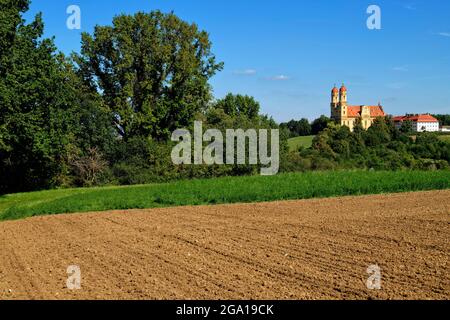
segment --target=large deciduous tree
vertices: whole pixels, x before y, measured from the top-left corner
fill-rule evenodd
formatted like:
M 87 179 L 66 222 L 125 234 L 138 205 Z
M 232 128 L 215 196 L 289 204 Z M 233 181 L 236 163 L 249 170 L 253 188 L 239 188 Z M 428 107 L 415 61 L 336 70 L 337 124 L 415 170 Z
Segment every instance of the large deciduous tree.
M 194 115 L 205 107 L 211 97 L 210 87 L 208 81 L 222 66 L 211 52 L 211 43 L 207 33 L 198 29 L 197 25 L 184 22 L 172 13 L 164 14 L 158 11 L 148 13 L 138 13 L 134 15 L 121 15 L 114 18 L 112 26 L 96 26 L 93 36 L 84 32 L 82 36 L 82 48 L 80 54 L 74 56 L 80 72 L 88 83 L 102 94 L 105 103 L 116 115 L 116 126 L 121 136 L 127 139 L 133 136 L 143 136 L 163 140 L 169 137 L 170 133 L 177 128 L 189 125 Z
M 311 131 L 313 135 L 316 135 L 325 129 L 331 121 L 331 119 L 323 115 L 321 116 L 315 120 L 313 122 L 311 125 L 312 129 Z
M 47 184 L 57 169 L 51 159 L 55 157 L 55 151 L 60 145 L 65 143 L 65 139 L 58 136 L 65 117 L 59 118 L 57 114 L 58 110 L 52 108 L 53 102 L 63 102 L 54 93 L 63 82 L 55 77 L 59 70 L 53 53 L 55 49 L 51 40 L 47 39 L 40 40 L 43 30 L 43 24 L 40 14 L 28 25 L 23 22 L 22 15 L 28 8 L 28 1 L 2 0 L 2 6 L 0 34 L 0 150 L 0 189 L 9 191 L 24 190 Z
M 249 119 L 255 119 L 259 116 L 260 108 L 260 104 L 253 97 L 246 95 L 239 95 L 241 94 L 234 95 L 230 93 L 223 98 L 217 101 L 215 105 L 215 108 L 223 110 L 225 114 L 234 117 L 245 117 Z
M 93 96 L 97 94 L 82 87 L 82 83 L 75 74 L 72 64 L 61 54 L 57 53 L 53 40 L 42 38 L 44 26 L 40 13 L 27 25 L 21 16 L 28 8 L 29 1 L 13 0 L 0 0 L 2 7 L 0 17 L 0 193 L 32 190 L 61 185 L 61 179 L 68 174 L 69 169 L 67 159 L 80 147 L 80 133 L 85 131 L 93 117 L 91 111 L 87 121 L 81 118 L 87 108 L 94 108 Z M 111 120 L 107 125 L 111 126 Z
M 11 47 L 17 34 L 16 29 L 18 25 L 22 23 L 22 13 L 28 10 L 29 4 L 29 0 L 0 0 L 0 68 L 0 75 L 3 76 L 6 69 L 5 59 L 11 51 Z

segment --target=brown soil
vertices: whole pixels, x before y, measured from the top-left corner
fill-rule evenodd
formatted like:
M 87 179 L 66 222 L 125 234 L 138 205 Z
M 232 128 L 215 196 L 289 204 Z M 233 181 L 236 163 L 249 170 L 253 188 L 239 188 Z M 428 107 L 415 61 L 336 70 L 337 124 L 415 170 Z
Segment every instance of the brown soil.
M 0 299 L 370 299 L 449 299 L 450 285 L 449 251 L 450 233 L 450 190 L 417 193 L 236 205 L 230 205 L 123 211 L 39 217 L 18 221 L 0 223 Z M 82 289 L 71 291 L 66 286 L 68 265 L 79 265 L 82 273 Z M 366 284 L 368 267 L 375 264 L 381 268 L 382 282 L 381 290 L 368 290 Z

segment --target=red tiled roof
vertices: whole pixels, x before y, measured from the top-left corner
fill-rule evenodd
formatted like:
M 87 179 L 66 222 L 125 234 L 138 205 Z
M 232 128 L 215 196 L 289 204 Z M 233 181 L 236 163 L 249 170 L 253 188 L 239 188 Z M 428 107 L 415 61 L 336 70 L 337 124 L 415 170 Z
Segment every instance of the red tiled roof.
M 423 115 L 405 116 L 398 116 L 393 118 L 394 122 L 401 122 L 409 120 L 409 121 L 416 122 L 438 122 L 438 120 L 432 116 L 427 114 L 421 114 Z
M 382 107 L 383 106 L 365 106 L 369 108 L 371 117 L 382 117 L 386 116 L 386 115 Z M 348 106 L 348 117 L 357 117 L 361 116 L 362 108 L 364 106 Z
M 393 117 L 393 121 L 395 122 L 399 122 L 407 120 L 408 117 L 404 116 L 395 116 L 397 117 Z

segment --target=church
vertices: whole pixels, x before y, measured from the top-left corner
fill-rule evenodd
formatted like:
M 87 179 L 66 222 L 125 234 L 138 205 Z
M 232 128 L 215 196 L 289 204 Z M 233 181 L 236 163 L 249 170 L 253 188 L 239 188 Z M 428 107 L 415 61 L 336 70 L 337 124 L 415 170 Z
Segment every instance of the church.
M 339 91 L 336 86 L 332 89 L 331 100 L 331 117 L 337 124 L 348 126 L 352 132 L 356 121 L 359 118 L 364 129 L 368 129 L 376 118 L 386 116 L 382 106 L 379 104 L 376 106 L 363 105 L 355 106 L 348 105 L 347 100 L 347 88 L 343 84 Z

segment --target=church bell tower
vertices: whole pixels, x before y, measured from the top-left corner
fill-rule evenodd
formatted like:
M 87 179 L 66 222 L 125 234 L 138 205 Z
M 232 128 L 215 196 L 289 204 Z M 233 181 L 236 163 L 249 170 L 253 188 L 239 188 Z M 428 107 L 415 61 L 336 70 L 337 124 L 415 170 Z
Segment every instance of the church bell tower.
M 331 116 L 332 118 L 337 120 L 338 115 L 339 97 L 339 91 L 335 85 L 331 93 Z
M 339 105 L 340 115 L 341 119 L 346 118 L 347 118 L 348 114 L 347 101 L 347 89 L 344 84 L 343 84 L 339 91 Z

